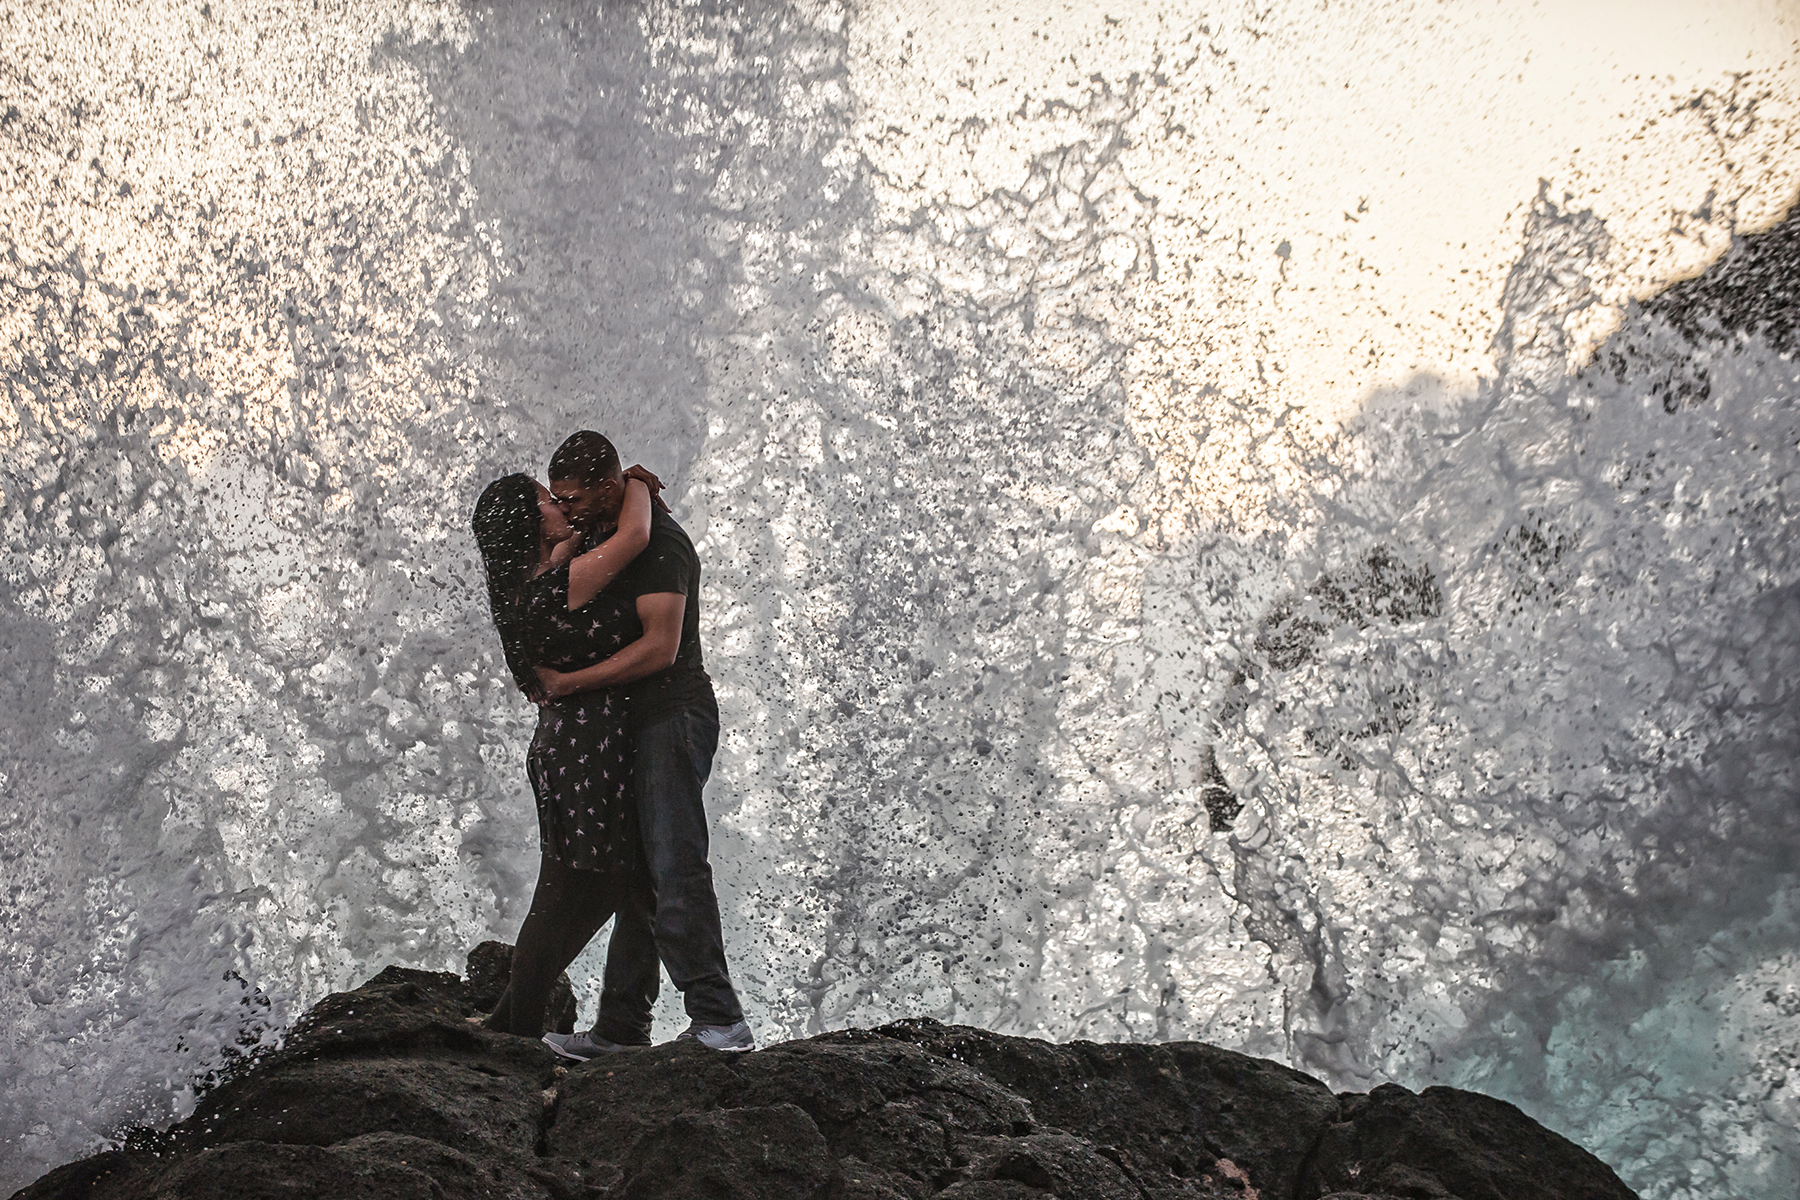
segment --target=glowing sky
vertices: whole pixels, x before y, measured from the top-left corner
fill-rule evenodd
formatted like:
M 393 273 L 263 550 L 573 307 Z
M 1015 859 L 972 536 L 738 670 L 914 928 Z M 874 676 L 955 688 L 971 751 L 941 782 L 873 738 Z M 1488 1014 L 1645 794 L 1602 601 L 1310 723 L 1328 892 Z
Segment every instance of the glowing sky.
M 1375 388 L 1469 395 L 1490 361 L 1502 287 L 1540 181 L 1556 204 L 1594 210 L 1616 240 L 1584 323 L 1590 345 L 1616 325 L 1620 304 L 1705 268 L 1737 231 L 1756 231 L 1784 214 L 1800 181 L 1800 155 L 1792 152 L 1800 100 L 1800 5 L 1752 0 L 1708 4 L 1615 2 L 1224 5 L 1188 2 L 975 3 L 917 1 L 873 6 L 851 26 L 860 139 L 890 210 L 971 202 L 996 187 L 1018 186 L 1032 157 L 1061 145 L 1100 91 L 1144 93 L 1119 164 L 1147 201 L 1157 277 L 1137 281 L 1130 310 L 1141 338 L 1134 405 L 1139 435 L 1162 448 L 1167 507 L 1222 505 L 1228 474 L 1191 461 L 1182 428 L 1194 417 L 1181 385 L 1247 392 L 1272 379 L 1278 400 L 1331 420 L 1353 413 Z M 1230 276 L 1217 272 L 1221 242 L 1233 248 Z

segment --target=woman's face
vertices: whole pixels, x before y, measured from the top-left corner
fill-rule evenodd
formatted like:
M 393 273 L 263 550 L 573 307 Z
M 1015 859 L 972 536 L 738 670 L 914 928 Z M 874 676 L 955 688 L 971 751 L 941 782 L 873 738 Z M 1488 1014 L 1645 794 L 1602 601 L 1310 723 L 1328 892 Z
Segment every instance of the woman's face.
M 549 490 L 540 482 L 536 486 L 541 524 L 540 528 L 543 536 L 551 541 L 562 541 L 574 532 L 561 507 L 557 504 Z

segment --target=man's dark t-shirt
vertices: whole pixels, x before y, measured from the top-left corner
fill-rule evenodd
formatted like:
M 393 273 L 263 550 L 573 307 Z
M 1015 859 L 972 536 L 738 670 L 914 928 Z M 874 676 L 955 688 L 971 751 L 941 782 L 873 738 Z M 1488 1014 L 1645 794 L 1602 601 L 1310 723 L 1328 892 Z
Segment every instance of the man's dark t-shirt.
M 677 658 L 671 666 L 629 685 L 628 719 L 638 727 L 687 708 L 716 709 L 711 681 L 704 669 L 699 629 L 700 564 L 691 539 L 669 513 L 654 511 L 649 543 L 607 588 L 608 593 L 632 601 L 646 594 L 679 593 L 687 597 Z

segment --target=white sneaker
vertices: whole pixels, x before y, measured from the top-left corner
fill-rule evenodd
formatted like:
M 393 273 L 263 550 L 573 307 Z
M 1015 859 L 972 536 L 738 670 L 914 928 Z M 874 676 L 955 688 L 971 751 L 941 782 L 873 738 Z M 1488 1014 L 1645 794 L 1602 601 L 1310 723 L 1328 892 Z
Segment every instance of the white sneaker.
M 583 1062 L 605 1054 L 637 1048 L 626 1044 L 614 1042 L 594 1034 L 590 1030 L 571 1034 L 547 1033 L 542 1036 L 542 1041 L 563 1057 Z
M 753 1035 L 746 1021 L 740 1020 L 732 1025 L 712 1025 L 692 1023 L 687 1030 L 677 1036 L 676 1041 L 694 1041 L 710 1049 L 729 1052 L 753 1051 L 756 1047 Z

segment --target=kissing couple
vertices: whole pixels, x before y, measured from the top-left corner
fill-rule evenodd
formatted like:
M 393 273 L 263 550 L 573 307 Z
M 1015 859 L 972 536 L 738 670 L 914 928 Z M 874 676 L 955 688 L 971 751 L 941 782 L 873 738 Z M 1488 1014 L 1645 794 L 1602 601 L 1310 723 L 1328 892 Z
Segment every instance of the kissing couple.
M 526 759 L 542 837 L 540 875 L 514 949 L 509 986 L 483 1025 L 491 1030 L 542 1039 L 563 1056 L 582 1061 L 610 1051 L 648 1045 L 661 964 L 683 996 L 691 1025 L 678 1037 L 724 1051 L 751 1051 L 756 1046 L 727 970 L 702 795 L 719 739 L 719 715 L 699 636 L 700 564 L 692 542 L 658 497 L 662 483 L 640 465 L 625 471 L 611 441 L 586 429 L 566 439 L 548 463 L 549 487 L 520 472 L 490 482 L 476 504 L 471 524 L 486 570 L 492 615 L 509 671 L 541 715 Z M 566 1035 L 544 1031 L 553 984 L 609 918 L 614 918 L 597 1021 L 590 1030 Z

